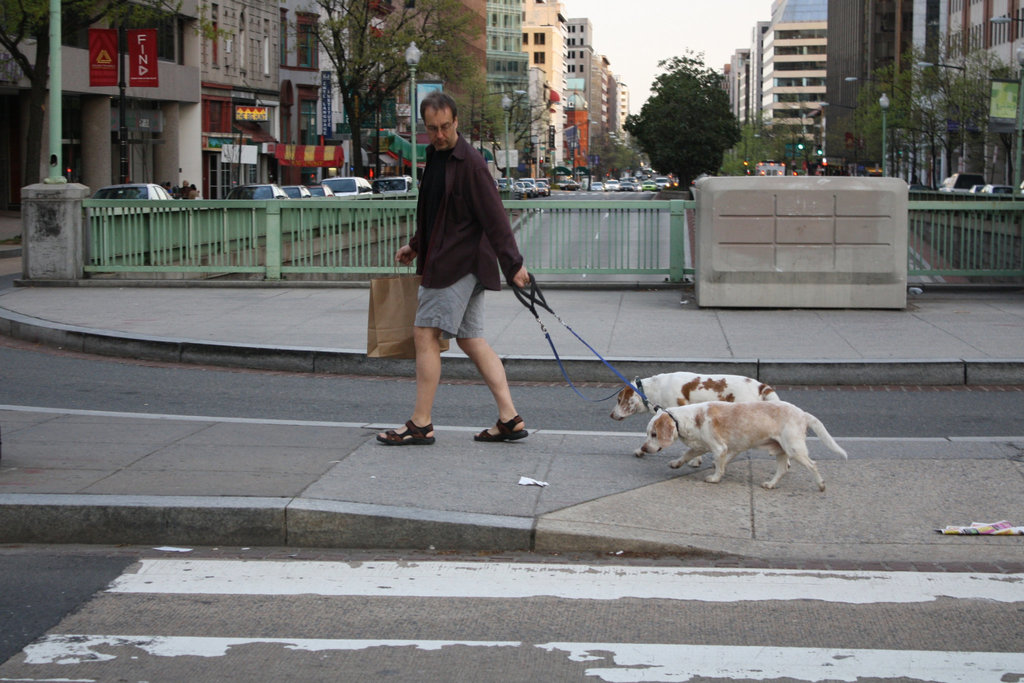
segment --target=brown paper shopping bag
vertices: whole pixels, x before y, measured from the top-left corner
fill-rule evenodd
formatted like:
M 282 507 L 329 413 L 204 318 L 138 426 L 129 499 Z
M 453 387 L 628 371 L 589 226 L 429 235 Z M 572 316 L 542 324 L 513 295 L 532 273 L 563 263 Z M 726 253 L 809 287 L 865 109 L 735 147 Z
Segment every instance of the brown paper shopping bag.
M 371 279 L 368 318 L 367 357 L 400 358 L 411 359 L 415 358 L 415 348 L 413 336 L 413 326 L 418 300 L 418 288 L 422 278 L 417 275 L 398 275 Z M 440 340 L 441 352 L 449 348 L 449 340 Z

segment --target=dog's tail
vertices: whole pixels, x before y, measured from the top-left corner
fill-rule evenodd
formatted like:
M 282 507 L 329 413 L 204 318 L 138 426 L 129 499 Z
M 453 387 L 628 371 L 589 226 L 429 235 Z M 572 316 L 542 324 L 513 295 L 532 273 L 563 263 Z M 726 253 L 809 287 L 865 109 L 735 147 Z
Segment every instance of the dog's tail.
M 846 451 L 838 445 L 826 429 L 822 422 L 817 418 L 809 413 L 805 413 L 808 425 L 827 447 L 831 450 L 841 455 L 844 459 L 848 458 Z

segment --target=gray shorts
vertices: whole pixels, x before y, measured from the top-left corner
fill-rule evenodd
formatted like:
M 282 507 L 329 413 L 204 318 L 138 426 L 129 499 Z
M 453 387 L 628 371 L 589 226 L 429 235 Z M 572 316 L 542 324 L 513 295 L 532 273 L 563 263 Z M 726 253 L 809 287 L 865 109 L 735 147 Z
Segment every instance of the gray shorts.
M 449 287 L 441 288 L 428 288 L 420 286 L 418 292 L 418 307 L 414 322 L 415 326 L 441 329 L 441 339 L 464 338 L 477 338 L 483 336 L 484 320 L 483 295 L 485 289 L 474 274 L 468 274 Z

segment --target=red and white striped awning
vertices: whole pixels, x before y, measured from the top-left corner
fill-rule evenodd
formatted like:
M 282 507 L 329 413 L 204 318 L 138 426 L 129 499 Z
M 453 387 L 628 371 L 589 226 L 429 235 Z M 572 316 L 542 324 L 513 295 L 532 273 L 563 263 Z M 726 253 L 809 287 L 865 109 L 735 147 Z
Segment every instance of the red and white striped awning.
M 275 156 L 281 164 L 302 167 L 341 167 L 345 161 L 343 146 L 293 145 L 277 144 L 275 152 Z

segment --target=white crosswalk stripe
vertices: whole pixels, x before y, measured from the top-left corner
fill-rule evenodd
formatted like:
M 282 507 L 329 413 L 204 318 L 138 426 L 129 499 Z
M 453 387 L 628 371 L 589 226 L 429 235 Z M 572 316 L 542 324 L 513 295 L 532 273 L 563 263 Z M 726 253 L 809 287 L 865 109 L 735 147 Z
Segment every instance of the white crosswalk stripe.
M 96 601 L 96 609 L 68 619 L 0 668 L 0 680 L 14 680 L 14 675 L 54 676 L 63 670 L 92 673 L 98 679 L 117 678 L 112 667 L 137 665 L 150 659 L 173 662 L 222 662 L 260 648 L 277 648 L 278 655 L 329 657 L 373 656 L 396 667 L 396 657 L 505 657 L 515 661 L 537 657 L 578 667 L 582 675 L 609 682 L 728 680 L 852 681 L 897 678 L 954 683 L 1024 679 L 1024 638 L 1018 617 L 1024 605 L 1024 574 L 736 569 L 596 564 L 490 562 L 346 562 L 192 559 L 144 559 L 116 579 Z M 942 642 L 944 628 L 940 615 L 951 608 L 959 620 L 973 612 L 972 624 L 1001 619 L 1017 627 L 996 650 L 985 650 L 986 642 L 951 642 L 947 649 L 897 647 L 874 633 L 874 618 L 895 634 L 901 630 L 886 621 L 912 610 L 922 610 L 920 629 L 937 626 L 927 643 Z M 257 620 L 261 632 L 212 634 L 197 627 L 230 602 L 235 601 L 244 615 L 257 608 L 269 616 L 289 604 L 301 614 L 313 608 L 329 615 L 346 614 L 340 626 L 335 615 L 321 637 L 314 637 L 309 625 L 289 623 L 295 632 L 266 634 L 266 619 Z M 409 601 L 424 615 L 453 604 L 453 616 L 475 609 L 482 616 L 500 604 L 494 623 L 472 618 L 479 639 L 440 618 L 422 627 L 422 637 L 410 637 L 413 626 L 398 635 L 360 612 L 380 600 L 386 613 Z M 181 624 L 139 620 L 139 632 L 74 630 L 66 628 L 109 624 L 124 627 L 123 611 L 137 600 L 154 611 L 159 601 L 185 601 L 187 618 Z M 632 634 L 621 641 L 586 637 L 606 633 L 599 625 L 610 613 L 622 618 L 622 632 L 639 617 L 667 623 L 664 642 L 636 642 Z M 839 642 L 827 647 L 829 610 L 846 612 L 842 619 L 868 620 L 853 647 Z M 736 634 L 726 642 L 709 642 L 708 624 L 744 624 L 757 619 L 774 618 L 772 627 L 753 626 L 750 634 Z M 580 639 L 538 638 L 538 633 L 565 634 L 568 627 L 539 624 L 533 614 L 574 615 L 598 612 L 604 617 L 566 619 Z M 794 636 L 781 633 L 778 626 L 806 621 Z M 382 630 L 373 637 L 342 637 L 341 630 L 366 635 L 375 628 Z M 519 607 L 526 611 L 522 625 L 508 623 Z M 701 615 L 704 624 L 684 633 L 686 623 Z M 519 628 L 534 637 L 501 638 Z M 501 680 L 478 671 L 475 680 Z M 800 636 L 808 646 L 792 642 Z

